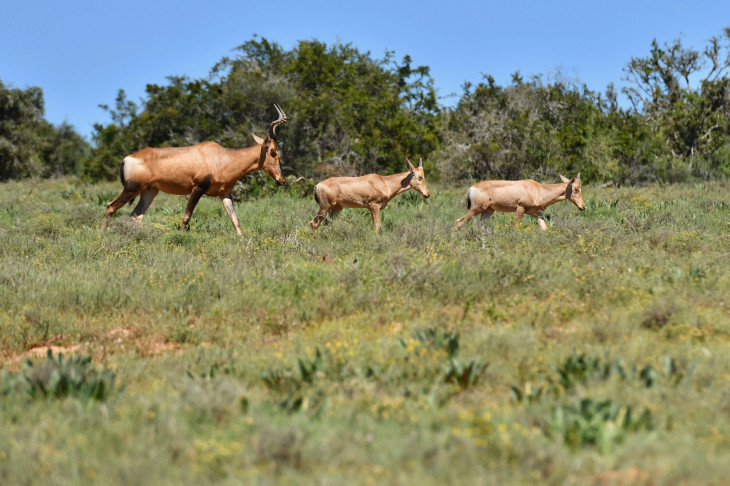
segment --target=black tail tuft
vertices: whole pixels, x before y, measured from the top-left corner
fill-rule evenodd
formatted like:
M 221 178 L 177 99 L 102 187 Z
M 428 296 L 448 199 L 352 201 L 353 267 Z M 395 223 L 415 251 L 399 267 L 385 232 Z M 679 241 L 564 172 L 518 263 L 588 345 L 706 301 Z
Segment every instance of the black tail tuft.
M 317 204 L 320 204 L 320 200 L 318 196 L 318 190 L 317 186 L 315 186 L 314 191 L 314 197 Z
M 124 162 L 123 162 L 120 169 L 120 180 L 123 186 L 125 185 L 124 170 Z
M 470 210 L 472 204 L 470 198 L 470 189 L 467 193 L 466 198 L 465 197 L 466 201 L 467 210 Z

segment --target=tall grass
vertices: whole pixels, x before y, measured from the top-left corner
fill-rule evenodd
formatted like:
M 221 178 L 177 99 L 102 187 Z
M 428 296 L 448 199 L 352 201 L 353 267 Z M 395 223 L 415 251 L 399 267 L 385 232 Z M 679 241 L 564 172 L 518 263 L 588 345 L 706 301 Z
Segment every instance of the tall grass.
M 0 184 L 0 350 L 4 369 L 0 384 L 0 482 L 4 484 L 252 483 L 463 484 L 631 484 L 723 483 L 730 446 L 727 395 L 730 390 L 730 291 L 729 252 L 730 192 L 727 183 L 598 189 L 585 186 L 585 213 L 564 202 L 548 209 L 550 231 L 544 234 L 529 217 L 516 228 L 513 215 L 495 215 L 487 228 L 472 224 L 453 234 L 455 220 L 464 215 L 463 190 L 432 189 L 432 199 L 400 196 L 384 212 L 381 234 L 374 234 L 368 211 L 347 210 L 313 237 L 307 225 L 316 212 L 316 202 L 280 194 L 237 204 L 244 238 L 237 238 L 219 200 L 202 199 L 187 232 L 178 232 L 186 199 L 159 195 L 140 226 L 131 222 L 125 207 L 103 235 L 99 233 L 104 203 L 116 194 L 117 186 L 64 180 Z M 98 402 L 72 396 L 35 398 L 13 386 L 24 371 L 23 358 L 45 366 L 30 350 L 52 345 L 86 357 L 115 375 L 116 390 Z

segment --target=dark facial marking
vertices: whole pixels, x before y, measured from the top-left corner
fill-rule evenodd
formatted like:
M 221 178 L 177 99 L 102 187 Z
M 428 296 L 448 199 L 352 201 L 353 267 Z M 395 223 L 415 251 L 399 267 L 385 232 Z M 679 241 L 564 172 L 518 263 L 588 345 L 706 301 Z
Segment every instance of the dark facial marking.
M 402 180 L 401 179 L 401 183 L 400 183 L 402 187 L 405 187 L 409 185 L 412 178 L 413 178 L 414 174 L 412 171 L 411 173 Z

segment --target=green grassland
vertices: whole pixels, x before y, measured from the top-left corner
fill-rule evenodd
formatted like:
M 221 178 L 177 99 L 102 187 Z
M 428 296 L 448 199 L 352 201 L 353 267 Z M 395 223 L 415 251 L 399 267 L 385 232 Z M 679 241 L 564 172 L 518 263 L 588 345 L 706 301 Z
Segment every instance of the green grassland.
M 426 201 L 413 192 L 397 197 L 383 214 L 383 231 L 375 235 L 368 211 L 348 210 L 313 237 L 308 225 L 316 211 L 315 201 L 283 192 L 237 203 L 244 238 L 238 240 L 219 200 L 205 198 L 196 209 L 189 232 L 178 232 L 186 198 L 159 195 L 140 227 L 129 219 L 129 206 L 119 212 L 104 235 L 99 232 L 104 204 L 118 193 L 118 183 L 89 185 L 70 179 L 0 184 L 0 484 L 656 484 L 727 484 L 730 443 L 730 187 L 727 182 L 667 186 L 599 188 L 584 184 L 585 212 L 565 202 L 548 208 L 550 230 L 544 234 L 530 217 L 516 228 L 513 215 L 496 214 L 487 229 L 471 223 L 455 235 L 452 226 L 464 213 L 464 189 L 430 187 L 433 197 Z M 52 358 L 28 353 L 32 348 L 58 346 Z

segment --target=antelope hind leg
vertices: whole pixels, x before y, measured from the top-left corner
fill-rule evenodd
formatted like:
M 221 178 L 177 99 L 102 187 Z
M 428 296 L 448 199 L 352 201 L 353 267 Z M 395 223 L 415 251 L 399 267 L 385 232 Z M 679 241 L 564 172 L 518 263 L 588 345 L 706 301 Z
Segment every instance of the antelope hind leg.
M 117 198 L 106 205 L 106 210 L 103 222 L 100 230 L 103 231 L 107 228 L 108 222 L 112 215 L 137 196 L 140 192 L 138 188 L 125 188 Z
M 139 202 L 133 211 L 131 215 L 138 223 L 141 223 L 144 215 L 149 208 L 152 202 L 159 192 L 159 189 L 150 188 L 142 191 Z
M 316 233 L 317 230 L 329 211 L 329 209 L 320 208 L 317 215 L 313 219 L 310 224 L 313 233 Z
M 460 230 L 463 225 L 467 223 L 478 214 L 477 212 L 472 209 L 470 209 L 464 217 L 458 219 L 455 226 L 454 231 L 456 231 Z

